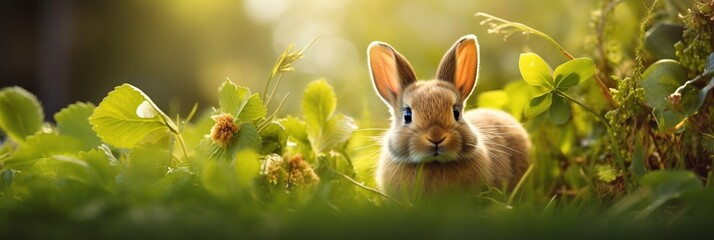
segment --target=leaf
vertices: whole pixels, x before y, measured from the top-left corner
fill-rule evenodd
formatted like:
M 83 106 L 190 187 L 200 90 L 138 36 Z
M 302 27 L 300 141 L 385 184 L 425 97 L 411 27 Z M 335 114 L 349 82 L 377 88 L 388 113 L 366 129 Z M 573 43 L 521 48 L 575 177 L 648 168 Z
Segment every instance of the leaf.
M 53 177 L 54 178 L 65 178 L 70 179 L 88 184 L 102 182 L 97 172 L 86 162 L 70 156 L 57 155 L 52 157 L 40 159 L 34 164 L 30 172 L 36 175 Z
M 208 160 L 206 164 L 201 173 L 200 177 L 200 181 L 202 185 L 208 192 L 217 197 L 221 198 L 225 198 L 229 195 L 230 191 L 230 186 L 228 185 L 232 183 L 232 177 L 228 171 L 229 167 L 226 162 L 222 161 Z
M 554 88 L 554 83 L 553 79 L 551 75 L 551 70 L 547 63 L 539 56 L 534 53 L 521 53 L 519 60 L 519 67 L 522 78 L 523 77 L 524 81 L 533 86 L 541 86 L 550 89 Z
M 524 114 L 527 118 L 532 118 L 548 110 L 552 103 L 552 97 L 553 93 L 549 92 L 533 98 L 532 98 L 527 106 L 525 107 Z
M 87 148 L 93 148 L 97 147 L 101 144 L 101 140 L 94 131 L 91 124 L 89 123 L 88 119 L 93 113 L 95 106 L 90 103 L 85 103 L 80 102 L 69 105 L 53 116 L 57 124 L 57 130 L 60 135 L 64 135 L 72 137 L 84 143 Z
M 308 128 L 318 128 L 322 126 L 334 112 L 336 107 L 336 98 L 332 88 L 323 78 L 309 83 L 304 93 L 301 104 L 304 117 Z
M 690 171 L 682 170 L 660 170 L 656 171 L 653 171 L 646 174 L 639 180 L 642 187 L 650 188 L 653 192 L 654 196 L 676 195 L 676 193 L 686 190 L 702 188 L 703 187 L 702 183 L 695 174 Z
M 5 166 L 15 169 L 23 169 L 33 164 L 38 160 L 42 158 L 49 158 L 55 155 L 68 154 L 73 154 L 82 151 L 88 150 L 82 142 L 71 137 L 49 133 L 44 133 L 40 132 L 27 138 L 26 141 L 20 145 L 17 151 L 8 159 L 4 163 Z
M 297 118 L 293 116 L 286 116 L 288 117 L 278 120 L 279 124 L 283 126 L 285 130 L 288 135 L 296 140 L 300 141 L 304 143 L 309 143 L 306 130 L 306 123 Z
M 9 169 L 5 168 L 7 169 L 0 170 L 0 191 L 2 191 L 10 187 L 13 182 L 14 178 L 14 174 L 15 170 Z
M 244 124 L 240 124 L 240 130 L 235 138 L 236 139 L 232 149 L 234 153 L 245 149 L 256 151 L 260 150 L 261 146 L 261 138 L 258 133 L 256 128 L 252 124 L 246 123 L 242 123 Z
M 88 119 L 97 135 L 105 142 L 116 147 L 123 148 L 132 148 L 143 142 L 149 135 L 165 133 L 169 132 L 170 128 L 161 116 L 166 116 L 141 90 L 129 84 L 124 84 L 117 87 L 106 96 Z M 142 117 L 137 114 L 137 108 L 147 106 L 144 102 L 148 102 L 159 114 L 155 115 L 150 118 Z
M 236 154 L 234 162 L 234 168 L 236 176 L 236 182 L 240 188 L 247 188 L 259 173 L 261 164 L 260 162 L 259 155 L 253 151 L 249 150 L 242 150 Z
M 632 161 L 631 165 L 630 166 L 630 170 L 633 174 L 634 176 L 639 177 L 643 176 L 646 172 L 646 169 L 644 161 L 644 147 L 642 143 L 642 141 L 639 137 L 635 137 L 635 145 L 633 150 Z
M 644 45 L 648 52 L 650 52 L 656 59 L 677 59 L 674 46 L 678 42 L 682 40 L 683 32 L 685 28 L 681 25 L 663 22 L 658 22 L 648 29 L 645 35 Z
M 661 130 L 671 129 L 684 119 L 686 116 L 685 114 L 674 110 L 667 99 L 676 89 L 687 81 L 687 70 L 677 62 L 673 60 L 660 60 L 649 66 L 642 75 L 641 85 L 645 91 L 645 96 L 644 98 L 646 105 L 653 109 L 653 113 Z M 687 103 L 698 96 L 690 94 L 688 95 L 682 95 L 682 104 Z
M 590 78 L 594 75 L 595 71 L 595 65 L 591 58 L 577 58 L 564 63 L 557 67 L 554 71 L 555 84 L 556 88 L 564 91 L 572 87 L 577 85 L 581 81 L 586 80 Z
M 559 125 L 566 123 L 570 119 L 571 113 L 571 107 L 569 101 L 561 96 L 557 94 L 553 94 L 552 103 L 549 109 L 549 116 L 551 120 L 554 124 Z
M 19 87 L 7 87 L 0 90 L 0 128 L 4 130 L 15 142 L 23 142 L 26 137 L 34 134 L 41 129 L 44 119 L 44 114 L 41 106 L 36 97 L 24 89 Z
M 338 114 L 333 117 L 319 130 L 309 130 L 308 138 L 316 153 L 322 153 L 335 148 L 339 144 L 344 142 L 350 138 L 354 129 L 356 129 L 352 118 L 346 116 L 341 114 Z
M 659 171 L 655 171 L 645 174 L 640 180 L 641 185 L 649 195 L 646 207 L 639 212 L 637 216 L 640 218 L 644 218 L 671 200 L 678 198 L 685 193 L 702 189 L 703 185 L 696 175 L 690 171 L 682 170 L 670 171 L 672 170 L 661 170 Z
M 51 157 L 41 159 L 34 164 L 31 171 L 37 174 L 59 178 L 67 178 L 83 182 L 89 184 L 98 184 L 106 186 L 114 183 L 115 177 L 119 171 L 119 167 L 117 163 L 110 160 L 102 151 L 96 150 L 92 150 L 87 152 L 81 152 L 77 154 L 56 155 Z
M 707 61 L 706 68 L 705 66 L 704 72 L 710 72 L 714 71 L 714 53 L 712 53 L 707 57 Z
M 149 184 L 157 181 L 167 172 L 168 164 L 172 160 L 173 144 L 172 135 L 164 135 L 164 136 L 153 142 L 133 148 L 128 154 L 128 165 L 123 172 L 125 175 L 127 184 L 140 185 L 139 187 L 144 187 Z
M 102 180 L 106 183 L 113 183 L 115 179 L 115 176 L 119 173 L 120 169 L 119 163 L 112 156 L 108 156 L 105 152 L 95 149 L 85 152 L 81 152 L 75 157 L 85 162 L 90 165 Z
M 267 110 L 260 98 L 258 93 L 253 93 L 248 100 L 248 101 L 236 119 L 243 121 L 250 121 L 266 117 Z
M 287 140 L 288 136 L 285 129 L 278 123 L 272 122 L 274 123 L 270 123 L 259 133 L 262 141 L 262 145 L 260 153 L 265 155 L 266 154 L 275 153 L 281 155 L 286 150 Z
M 267 110 L 262 101 L 257 93 L 251 95 L 250 90 L 244 87 L 235 85 L 231 80 L 226 80 L 219 89 L 219 103 L 221 112 L 228 113 L 234 116 L 237 116 L 236 121 L 243 122 L 252 121 L 266 116 Z
M 606 183 L 609 183 L 613 181 L 617 178 L 618 174 L 614 167 L 610 165 L 605 165 L 597 164 L 599 165 L 595 165 L 595 171 L 596 175 L 600 181 L 602 181 Z
M 136 109 L 136 115 L 140 117 L 141 118 L 150 119 L 156 117 L 158 113 L 153 107 L 151 103 L 148 101 L 144 100 Z
M 349 139 L 355 127 L 352 119 L 340 114 L 333 116 L 336 106 L 336 98 L 332 88 L 324 79 L 311 82 L 307 87 L 302 99 L 302 108 L 305 119 L 305 128 L 309 142 L 312 147 L 314 152 L 319 153 L 332 149 L 339 144 Z M 289 126 L 293 128 L 299 126 Z
M 701 182 L 695 174 L 686 170 L 658 170 L 647 173 L 639 179 L 640 187 L 639 191 L 634 192 L 616 203 L 609 211 L 611 215 L 618 215 L 628 211 L 635 211 L 637 219 L 645 219 L 652 213 L 673 200 L 679 199 L 683 196 L 705 190 Z
M 493 91 L 489 91 L 481 93 L 478 97 L 478 101 L 479 107 L 484 108 L 507 110 L 505 109 L 509 102 L 509 96 L 507 92 L 503 90 L 495 90 Z

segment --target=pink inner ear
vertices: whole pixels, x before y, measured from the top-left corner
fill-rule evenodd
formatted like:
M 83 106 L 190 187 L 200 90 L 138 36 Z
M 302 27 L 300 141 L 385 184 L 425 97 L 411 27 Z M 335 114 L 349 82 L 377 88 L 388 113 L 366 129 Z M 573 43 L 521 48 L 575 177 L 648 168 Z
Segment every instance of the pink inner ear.
M 385 100 L 392 101 L 399 91 L 398 76 L 395 57 L 392 50 L 384 46 L 377 45 L 370 48 L 370 65 L 372 73 L 372 77 L 375 85 L 379 93 Z
M 476 82 L 478 62 L 478 50 L 474 39 L 468 39 L 461 43 L 458 47 L 456 55 L 456 62 L 455 85 L 459 90 L 464 98 L 469 96 Z

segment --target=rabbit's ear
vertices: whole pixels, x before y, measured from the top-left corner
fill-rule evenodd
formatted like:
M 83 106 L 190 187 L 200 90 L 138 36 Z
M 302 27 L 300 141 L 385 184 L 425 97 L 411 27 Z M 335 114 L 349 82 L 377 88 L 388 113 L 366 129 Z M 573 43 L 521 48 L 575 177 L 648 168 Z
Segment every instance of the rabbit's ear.
M 469 97 L 476 84 L 478 75 L 479 59 L 479 48 L 476 36 L 471 34 L 469 34 L 458 40 L 444 56 L 437 71 L 437 79 L 453 83 L 460 93 L 463 99 L 464 100 Z
M 375 89 L 386 103 L 391 105 L 395 104 L 402 89 L 408 85 L 416 81 L 416 74 L 407 60 L 389 45 L 385 43 L 375 41 L 370 44 L 368 48 L 368 57 L 370 73 Z

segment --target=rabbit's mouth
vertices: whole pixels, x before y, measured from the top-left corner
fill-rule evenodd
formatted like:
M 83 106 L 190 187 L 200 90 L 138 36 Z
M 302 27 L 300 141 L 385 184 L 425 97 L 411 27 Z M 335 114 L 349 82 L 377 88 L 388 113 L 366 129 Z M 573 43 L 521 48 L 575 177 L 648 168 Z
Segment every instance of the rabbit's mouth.
M 440 151 L 439 146 L 438 144 L 435 144 L 433 148 L 434 148 L 433 154 L 431 154 L 435 157 L 439 156 L 440 155 L 441 155 Z M 442 146 L 442 150 L 443 152 L 443 148 Z
M 419 162 L 447 162 L 456 160 L 456 155 L 447 150 L 444 146 L 433 146 L 430 150 L 422 154 L 422 161 Z

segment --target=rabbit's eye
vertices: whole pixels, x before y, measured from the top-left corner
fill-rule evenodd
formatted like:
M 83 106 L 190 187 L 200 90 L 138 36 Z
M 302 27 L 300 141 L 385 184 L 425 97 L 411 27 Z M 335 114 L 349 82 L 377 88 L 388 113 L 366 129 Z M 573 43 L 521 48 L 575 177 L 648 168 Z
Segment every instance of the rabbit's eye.
M 453 107 L 453 114 L 456 121 L 459 121 L 460 119 L 460 114 L 459 110 L 455 107 Z
M 412 121 L 412 113 L 411 108 L 407 107 L 404 110 L 404 123 L 407 124 L 411 123 Z

